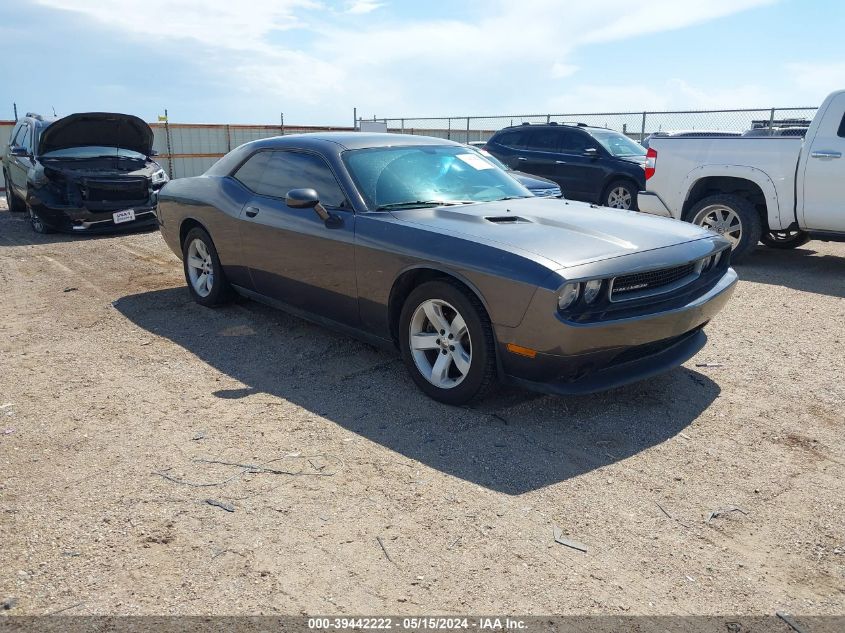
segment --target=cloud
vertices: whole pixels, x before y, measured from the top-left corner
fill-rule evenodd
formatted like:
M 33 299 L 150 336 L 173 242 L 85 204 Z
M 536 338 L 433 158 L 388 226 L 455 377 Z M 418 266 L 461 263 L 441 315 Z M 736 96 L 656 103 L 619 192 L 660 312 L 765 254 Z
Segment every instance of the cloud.
M 384 3 L 373 2 L 365 0 L 355 0 L 357 1 L 348 2 L 348 8 L 346 9 L 346 13 L 353 14 L 366 14 L 384 6 Z
M 561 12 L 559 0 L 491 0 L 459 6 L 447 15 L 407 17 L 405 5 L 367 0 L 350 0 L 330 6 L 317 0 L 253 0 L 247 9 L 229 0 L 146 0 L 142 3 L 105 3 L 100 0 L 31 0 L 39 4 L 83 15 L 102 28 L 145 42 L 207 77 L 211 89 L 227 93 L 220 98 L 233 99 L 235 93 L 272 102 L 300 121 L 344 120 L 353 105 L 380 109 L 379 115 L 418 113 L 444 114 L 460 109 L 470 112 L 523 108 L 529 95 L 542 95 L 541 82 L 552 80 L 568 83 L 578 69 L 572 62 L 575 51 L 589 43 L 614 41 L 689 26 L 765 4 L 772 0 L 652 0 L 643 3 L 626 0 L 594 0 L 586 4 L 572 4 Z M 601 86 L 586 86 L 570 94 L 605 103 L 624 94 L 624 107 L 651 107 L 664 99 L 650 89 L 633 87 L 634 92 L 604 92 Z M 379 19 L 350 24 L 349 14 L 366 15 L 378 9 Z
M 835 90 L 845 88 L 845 62 L 834 62 L 830 63 L 818 62 L 813 63 L 805 62 L 796 62 L 787 64 L 786 68 L 789 78 L 794 82 L 801 92 L 801 97 L 808 100 L 807 103 L 820 104 L 823 98 Z

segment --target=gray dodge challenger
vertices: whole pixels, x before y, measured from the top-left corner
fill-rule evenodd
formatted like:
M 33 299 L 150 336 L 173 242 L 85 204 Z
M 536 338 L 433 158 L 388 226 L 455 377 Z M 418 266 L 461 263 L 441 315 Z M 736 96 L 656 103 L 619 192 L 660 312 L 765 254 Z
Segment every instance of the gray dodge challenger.
M 182 259 L 189 292 L 203 306 L 218 306 L 238 293 L 347 332 L 372 343 L 398 349 L 414 381 L 428 396 L 451 405 L 482 397 L 498 380 L 557 395 L 588 393 L 630 383 L 676 367 L 697 353 L 707 341 L 703 328 L 726 304 L 738 278 L 729 266 L 730 244 L 724 238 L 692 224 L 571 201 L 533 197 L 521 184 L 480 155 L 455 142 L 429 137 L 349 132 L 284 136 L 251 142 L 231 151 L 201 176 L 170 181 L 159 194 L 158 218 L 167 245 Z

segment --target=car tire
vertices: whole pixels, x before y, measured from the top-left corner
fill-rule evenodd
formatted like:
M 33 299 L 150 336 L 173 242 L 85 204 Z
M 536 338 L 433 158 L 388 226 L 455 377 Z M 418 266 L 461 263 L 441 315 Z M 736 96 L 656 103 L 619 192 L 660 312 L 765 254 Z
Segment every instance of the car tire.
M 26 205 L 27 213 L 28 211 L 30 225 L 33 231 L 39 234 L 49 234 L 54 232 L 51 226 L 44 221 L 30 206 Z
M 5 186 L 5 193 L 9 212 L 22 213 L 27 211 L 25 202 L 22 200 L 14 193 L 8 173 L 4 169 L 3 174 Z
M 797 248 L 805 244 L 810 241 L 810 237 L 806 232 L 798 230 L 787 230 L 785 231 L 770 231 L 762 234 L 760 240 L 764 245 L 770 248 L 784 250 Z
M 602 206 L 623 210 L 637 210 L 637 198 L 638 188 L 634 182 L 628 180 L 620 179 L 610 183 L 603 192 L 601 202 Z
M 209 234 L 203 228 L 195 227 L 188 232 L 182 246 L 183 265 L 185 277 L 190 294 L 197 303 L 209 307 L 215 307 L 230 302 L 233 296 L 233 291 L 225 276 L 217 251 Z
M 762 232 L 762 226 L 760 217 L 754 205 L 749 201 L 741 197 L 730 194 L 717 194 L 705 198 L 696 203 L 686 214 L 685 219 L 692 223 L 715 231 L 721 234 L 732 242 L 732 249 L 731 260 L 735 262 L 740 261 L 749 255 L 760 240 Z
M 455 281 L 444 279 L 424 283 L 413 290 L 406 299 L 401 312 L 399 326 L 399 342 L 402 358 L 415 384 L 427 395 L 433 399 L 449 405 L 461 405 L 482 398 L 495 383 L 496 375 L 495 348 L 493 330 L 487 313 L 477 296 Z

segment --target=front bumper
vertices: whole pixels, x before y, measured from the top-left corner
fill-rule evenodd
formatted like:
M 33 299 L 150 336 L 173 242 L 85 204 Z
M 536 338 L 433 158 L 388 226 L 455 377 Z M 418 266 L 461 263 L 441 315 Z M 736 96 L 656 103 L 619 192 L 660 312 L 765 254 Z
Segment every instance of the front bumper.
M 82 207 L 54 207 L 34 200 L 30 200 L 30 205 L 33 210 L 41 219 L 45 223 L 55 230 L 77 233 L 106 233 L 128 231 L 152 227 L 156 227 L 158 223 L 155 211 L 155 205 L 145 205 L 132 207 L 135 212 L 135 219 L 128 222 L 114 223 L 113 213 L 121 209 L 102 211 L 92 211 Z
M 707 341 L 702 328 L 723 308 L 733 293 L 737 279 L 736 273 L 729 267 L 719 281 L 708 291 L 683 306 L 653 314 L 592 323 L 553 322 L 554 336 L 546 329 L 543 338 L 556 338 L 554 349 L 543 351 L 539 345 L 533 348 L 538 350 L 533 358 L 512 353 L 506 347 L 508 339 L 518 342 L 525 340 L 520 334 L 526 323 L 507 332 L 497 327 L 502 380 L 543 392 L 559 394 L 576 394 L 596 392 L 634 382 L 664 372 L 681 364 L 697 353 Z
M 645 213 L 671 218 L 674 216 L 662 200 L 656 193 L 647 191 L 640 191 L 637 198 L 638 210 Z

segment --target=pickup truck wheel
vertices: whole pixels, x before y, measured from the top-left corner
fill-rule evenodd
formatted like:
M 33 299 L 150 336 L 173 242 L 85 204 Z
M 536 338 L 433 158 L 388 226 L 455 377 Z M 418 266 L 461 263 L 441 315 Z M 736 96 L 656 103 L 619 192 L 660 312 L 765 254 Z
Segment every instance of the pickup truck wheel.
M 26 211 L 26 206 L 23 200 L 17 197 L 11 185 L 11 182 L 8 173 L 4 169 L 3 173 L 5 186 L 5 194 L 7 203 L 7 207 L 10 212 L 14 212 L 21 213 Z
M 720 234 L 732 243 L 732 261 L 740 260 L 753 250 L 761 237 L 762 229 L 760 217 L 751 202 L 738 196 L 729 194 L 717 194 L 703 199 L 693 206 L 686 215 L 686 219 L 694 224 L 710 229 Z
M 801 246 L 807 243 L 810 238 L 806 232 L 798 230 L 787 230 L 785 231 L 770 231 L 762 235 L 760 241 L 766 246 L 770 248 L 781 249 L 793 249 Z
M 212 239 L 204 229 L 196 227 L 189 231 L 183 243 L 183 261 L 186 280 L 191 296 L 197 303 L 209 307 L 214 307 L 227 303 L 232 297 L 233 292 L 226 278 Z
M 637 210 L 637 188 L 632 182 L 624 180 L 617 180 L 610 183 L 606 189 L 602 197 L 602 203 L 605 207 L 627 210 Z
M 435 280 L 421 285 L 412 291 L 403 305 L 399 324 L 400 352 L 414 383 L 432 399 L 451 405 L 460 405 L 482 397 L 494 383 L 496 373 L 494 339 L 490 321 L 479 299 L 461 286 L 448 280 Z

